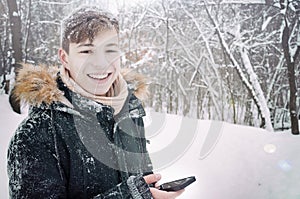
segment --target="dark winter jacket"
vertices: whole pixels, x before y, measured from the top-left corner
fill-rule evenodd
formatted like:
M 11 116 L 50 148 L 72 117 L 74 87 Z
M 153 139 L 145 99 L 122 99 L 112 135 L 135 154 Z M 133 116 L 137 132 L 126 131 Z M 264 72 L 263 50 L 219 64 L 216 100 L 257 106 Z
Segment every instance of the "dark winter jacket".
M 133 94 L 140 92 L 135 88 L 144 89 L 143 85 L 131 76 L 129 84 L 129 95 L 123 108 L 119 114 L 114 116 L 112 107 L 97 103 L 78 94 L 72 92 L 66 88 L 55 71 L 42 67 L 35 67 L 26 65 L 19 73 L 14 94 L 24 101 L 32 105 L 29 115 L 20 125 L 11 141 L 8 152 L 8 170 L 10 194 L 10 198 L 106 198 L 110 199 L 129 198 L 152 198 L 149 187 L 141 176 L 151 173 L 152 165 L 146 147 L 146 142 L 142 117 L 145 113 L 140 100 Z M 67 100 L 72 103 L 72 108 L 62 102 Z

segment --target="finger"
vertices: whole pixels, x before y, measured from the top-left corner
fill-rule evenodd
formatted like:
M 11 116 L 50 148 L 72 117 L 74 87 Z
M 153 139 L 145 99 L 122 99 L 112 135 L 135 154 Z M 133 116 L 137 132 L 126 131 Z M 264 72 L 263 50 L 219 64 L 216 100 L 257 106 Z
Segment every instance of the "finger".
M 182 194 L 185 190 L 183 189 L 175 192 L 171 191 L 170 192 L 164 191 L 159 190 L 155 188 L 150 188 L 150 191 L 154 198 L 166 198 L 171 199 L 176 198 Z
M 185 190 L 186 189 L 182 189 L 180 190 L 172 193 L 176 193 L 176 196 L 178 196 L 182 194 Z
M 160 182 L 159 184 L 158 182 L 154 184 L 155 189 L 156 188 L 159 188 L 160 184 Z
M 176 197 L 182 194 L 185 190 L 186 189 L 182 189 L 178 191 L 173 192 L 175 191 L 173 191 L 167 192 L 170 197 Z
M 149 174 L 151 175 L 144 176 L 144 178 L 147 184 L 151 184 L 156 182 L 160 180 L 161 179 L 161 175 L 159 174 Z

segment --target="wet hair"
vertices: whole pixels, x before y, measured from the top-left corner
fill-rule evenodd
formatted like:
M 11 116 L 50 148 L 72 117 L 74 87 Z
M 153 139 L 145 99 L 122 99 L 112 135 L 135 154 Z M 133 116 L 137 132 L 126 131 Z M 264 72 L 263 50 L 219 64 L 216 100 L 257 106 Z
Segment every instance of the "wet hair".
M 67 17 L 62 21 L 61 34 L 61 47 L 69 54 L 69 43 L 79 43 L 88 40 L 92 42 L 99 32 L 110 30 L 116 30 L 117 33 L 119 33 L 119 24 L 116 18 L 112 14 L 97 7 L 93 6 L 85 6 L 78 9 L 73 12 Z

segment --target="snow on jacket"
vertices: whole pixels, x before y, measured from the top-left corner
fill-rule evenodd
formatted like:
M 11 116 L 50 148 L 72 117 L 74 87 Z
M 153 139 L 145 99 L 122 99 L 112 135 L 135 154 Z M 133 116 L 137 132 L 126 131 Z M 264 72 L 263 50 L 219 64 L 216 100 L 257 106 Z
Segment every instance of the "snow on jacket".
M 8 169 L 10 198 L 78 198 L 117 199 L 130 198 L 143 199 L 152 198 L 149 188 L 142 176 L 152 172 L 152 166 L 146 147 L 146 142 L 142 117 L 146 115 L 141 102 L 136 96 L 142 96 L 146 91 L 143 78 L 135 74 L 129 73 L 123 76 L 128 81 L 129 93 L 127 100 L 120 113 L 114 116 L 112 107 L 95 102 L 71 91 L 65 87 L 56 71 L 51 67 L 25 65 L 19 72 L 14 95 L 31 105 L 28 117 L 22 122 L 12 138 L 8 151 Z M 72 103 L 72 108 L 66 105 L 66 100 Z

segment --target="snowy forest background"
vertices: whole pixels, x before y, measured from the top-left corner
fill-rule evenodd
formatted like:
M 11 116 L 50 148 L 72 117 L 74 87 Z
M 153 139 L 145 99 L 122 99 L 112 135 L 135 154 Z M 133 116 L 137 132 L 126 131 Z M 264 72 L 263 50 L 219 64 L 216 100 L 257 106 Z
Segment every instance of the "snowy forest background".
M 109 9 L 118 16 L 120 22 L 121 38 L 122 62 L 124 66 L 133 68 L 149 77 L 150 81 L 150 97 L 145 103 L 146 107 L 151 107 L 156 111 L 186 116 L 200 119 L 219 120 L 239 124 L 265 128 L 271 131 L 291 128 L 293 134 L 299 134 L 298 118 L 300 113 L 299 79 L 300 65 L 300 0 L 234 0 L 154 0 L 150 1 L 114 0 L 0 0 L 0 86 L 1 94 L 9 94 L 13 86 L 15 69 L 19 67 L 20 62 L 36 64 L 59 65 L 57 54 L 60 38 L 60 20 L 73 10 L 83 4 L 99 5 L 105 9 Z

